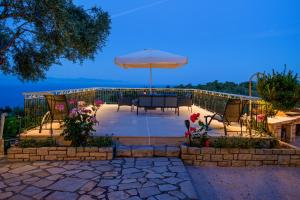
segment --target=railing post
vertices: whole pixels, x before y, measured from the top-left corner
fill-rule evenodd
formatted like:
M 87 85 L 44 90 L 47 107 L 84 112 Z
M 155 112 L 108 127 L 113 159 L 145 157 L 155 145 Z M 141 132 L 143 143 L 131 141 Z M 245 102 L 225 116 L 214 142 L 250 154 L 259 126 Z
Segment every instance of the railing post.
M 1 114 L 0 123 L 0 157 L 4 155 L 4 142 L 3 133 L 4 129 L 5 119 L 7 115 L 7 113 L 3 113 Z

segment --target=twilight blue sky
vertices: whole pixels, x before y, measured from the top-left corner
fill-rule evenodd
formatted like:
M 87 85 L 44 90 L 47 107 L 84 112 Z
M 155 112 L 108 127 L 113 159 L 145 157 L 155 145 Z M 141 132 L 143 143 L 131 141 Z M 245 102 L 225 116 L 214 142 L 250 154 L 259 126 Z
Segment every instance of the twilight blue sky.
M 88 8 L 95 5 L 101 7 L 112 16 L 111 32 L 103 52 L 99 52 L 93 61 L 87 60 L 82 64 L 63 61 L 63 65 L 52 67 L 46 76 L 58 78 L 86 78 L 116 80 L 121 80 L 133 84 L 148 84 L 149 72 L 145 69 L 131 69 L 125 70 L 114 65 L 113 60 L 115 56 L 129 53 L 147 48 L 158 49 L 182 55 L 189 56 L 189 65 L 176 69 L 153 69 L 153 83 L 160 85 L 187 83 L 197 84 L 215 80 L 224 81 L 233 81 L 238 82 L 248 80 L 249 76 L 255 72 L 270 72 L 272 68 L 283 71 L 283 65 L 287 64 L 288 68 L 300 74 L 300 0 L 212 0 L 208 1 L 202 0 L 98 0 L 75 0 L 76 4 Z M 0 80 L 5 80 L 4 76 L 0 76 Z

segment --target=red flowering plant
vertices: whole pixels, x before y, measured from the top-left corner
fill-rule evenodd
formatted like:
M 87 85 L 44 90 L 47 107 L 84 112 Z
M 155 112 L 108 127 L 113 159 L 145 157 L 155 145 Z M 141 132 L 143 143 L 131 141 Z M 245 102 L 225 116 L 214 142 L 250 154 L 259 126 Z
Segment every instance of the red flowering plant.
M 260 114 L 256 116 L 256 121 L 255 119 L 256 123 L 255 126 L 256 130 L 260 132 L 260 133 L 267 132 L 266 127 L 265 129 L 266 121 L 266 115 L 264 114 Z
M 188 140 L 190 145 L 192 145 L 193 140 L 196 138 L 197 138 L 204 141 L 200 143 L 206 143 L 203 145 L 208 146 L 208 140 L 207 133 L 205 130 L 205 124 L 201 121 L 200 117 L 200 113 L 195 113 L 191 115 L 189 120 L 185 120 L 185 125 L 187 129 L 186 133 L 185 131 L 185 136 Z
M 94 126 L 97 122 L 95 115 L 93 114 L 91 109 L 81 108 L 73 108 L 69 114 L 64 120 L 64 129 L 61 135 L 64 136 L 65 141 L 66 140 L 71 141 L 71 146 L 86 146 L 88 141 L 91 137 L 93 132 L 95 131 Z

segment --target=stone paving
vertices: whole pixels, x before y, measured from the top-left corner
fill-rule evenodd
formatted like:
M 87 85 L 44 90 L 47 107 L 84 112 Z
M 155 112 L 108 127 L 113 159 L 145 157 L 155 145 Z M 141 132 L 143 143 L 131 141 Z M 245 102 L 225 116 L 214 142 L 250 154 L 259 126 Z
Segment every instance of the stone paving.
M 191 199 L 198 199 L 189 175 L 181 160 L 177 158 L 172 158 L 162 157 L 160 158 L 120 158 L 109 161 L 44 161 L 34 162 L 4 163 L 0 164 L 0 199 L 24 200 L 29 199 L 63 200 L 74 199 L 84 200 L 95 199 L 121 200 L 125 199 L 132 200 L 137 200 L 141 199 L 150 200 L 175 200 L 180 199 L 184 200 Z

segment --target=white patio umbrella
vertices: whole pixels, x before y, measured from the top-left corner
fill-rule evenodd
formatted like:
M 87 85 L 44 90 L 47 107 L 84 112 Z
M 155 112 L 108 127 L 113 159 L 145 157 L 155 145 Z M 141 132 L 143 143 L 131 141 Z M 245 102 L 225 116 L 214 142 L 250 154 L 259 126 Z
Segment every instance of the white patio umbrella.
M 150 70 L 150 93 L 152 93 L 152 68 L 175 68 L 179 67 L 188 63 L 188 58 L 184 56 L 181 56 L 166 52 L 158 50 L 155 50 L 147 49 L 145 50 L 136 52 L 128 54 L 129 55 L 119 56 L 115 57 L 115 64 L 122 67 L 126 69 L 129 68 L 149 68 Z

